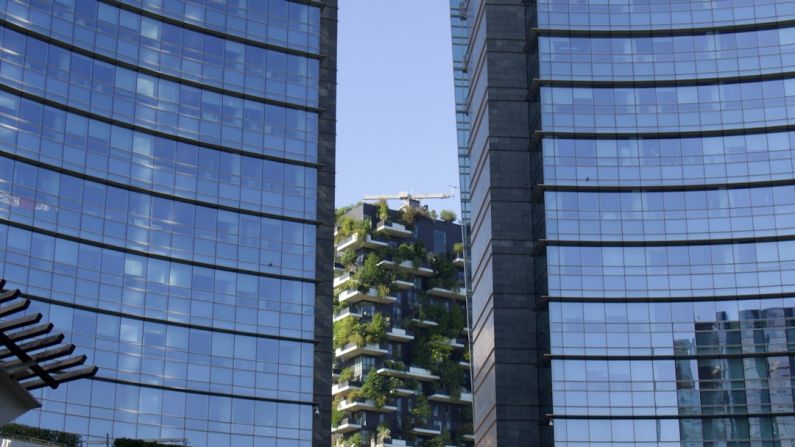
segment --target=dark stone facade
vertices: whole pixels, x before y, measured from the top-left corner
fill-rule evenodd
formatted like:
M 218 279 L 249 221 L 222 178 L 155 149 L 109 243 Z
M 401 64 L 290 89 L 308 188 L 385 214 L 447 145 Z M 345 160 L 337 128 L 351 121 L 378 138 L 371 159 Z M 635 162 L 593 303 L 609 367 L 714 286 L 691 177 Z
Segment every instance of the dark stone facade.
M 317 245 L 316 270 L 319 283 L 316 288 L 315 319 L 314 400 L 316 407 L 313 420 L 313 447 L 326 447 L 331 445 L 330 429 L 331 425 L 331 379 L 330 374 L 333 356 L 332 347 L 332 322 L 330 316 L 333 310 L 334 208 L 336 125 L 337 44 L 337 0 L 325 0 L 321 15 L 321 42 L 320 53 L 323 58 L 320 65 L 320 107 L 323 111 L 319 119 L 319 129 L 318 162 L 321 166 L 318 172 L 318 186 L 317 217 L 320 222 L 317 232 Z
M 472 206 L 471 250 L 472 264 L 472 303 L 475 433 L 477 446 L 544 446 L 545 433 L 543 395 L 548 386 L 544 385 L 536 334 L 546 318 L 536 310 L 537 292 L 533 251 L 537 235 L 533 232 L 534 210 L 531 201 L 535 181 L 531 174 L 538 162 L 531 149 L 535 106 L 530 99 L 528 44 L 529 17 L 532 6 L 521 0 L 483 0 L 470 2 L 468 9 L 470 38 L 468 68 L 470 78 L 469 113 L 471 126 L 469 152 L 472 168 L 471 194 Z

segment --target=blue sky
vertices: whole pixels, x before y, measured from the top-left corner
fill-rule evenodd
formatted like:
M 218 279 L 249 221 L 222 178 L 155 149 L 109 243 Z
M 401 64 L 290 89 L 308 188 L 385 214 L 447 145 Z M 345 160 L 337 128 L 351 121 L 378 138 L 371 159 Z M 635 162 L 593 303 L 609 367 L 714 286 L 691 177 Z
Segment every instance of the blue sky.
M 337 179 L 336 206 L 357 202 L 366 194 L 394 194 L 404 190 L 417 193 L 450 191 L 450 185 L 458 185 L 451 44 L 448 0 L 339 0 L 337 129 Z M 458 195 L 454 199 L 425 201 L 433 209 L 451 209 L 459 213 Z M 396 200 L 391 206 L 400 206 Z

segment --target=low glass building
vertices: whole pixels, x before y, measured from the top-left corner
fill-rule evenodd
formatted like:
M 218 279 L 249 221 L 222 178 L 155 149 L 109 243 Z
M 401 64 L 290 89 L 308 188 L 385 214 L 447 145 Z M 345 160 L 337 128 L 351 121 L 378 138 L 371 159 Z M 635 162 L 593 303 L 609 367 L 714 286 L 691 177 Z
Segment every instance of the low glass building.
M 60 0 L 53 2 L 0 0 L 0 274 L 34 300 L 30 310 L 43 312 L 100 369 L 96 377 L 39 393 L 43 406 L 16 422 L 80 434 L 86 439 L 133 438 L 186 442 L 191 446 L 294 446 L 329 445 L 329 415 L 330 323 L 319 317 L 331 301 L 336 27 L 336 2 L 271 0 L 226 2 L 213 0 Z

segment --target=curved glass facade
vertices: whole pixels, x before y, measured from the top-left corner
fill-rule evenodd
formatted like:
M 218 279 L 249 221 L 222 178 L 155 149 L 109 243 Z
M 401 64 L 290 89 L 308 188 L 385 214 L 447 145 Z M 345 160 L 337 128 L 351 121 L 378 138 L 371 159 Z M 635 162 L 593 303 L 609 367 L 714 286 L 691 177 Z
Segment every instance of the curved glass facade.
M 537 267 L 536 284 L 547 294 L 551 399 L 549 411 L 555 446 L 782 446 L 795 444 L 795 394 L 791 380 L 795 347 L 792 329 L 795 289 L 795 224 L 792 122 L 795 78 L 792 74 L 795 4 L 780 0 L 660 1 L 613 0 L 585 2 L 546 0 L 538 3 L 538 75 L 543 184 L 544 267 Z
M 260 446 L 305 447 L 328 444 L 328 428 L 317 434 L 323 419 L 317 408 L 328 390 L 317 390 L 316 380 L 326 381 L 330 364 L 320 360 L 316 311 L 322 284 L 331 283 L 331 252 L 319 244 L 321 220 L 331 218 L 331 204 L 319 204 L 318 197 L 329 197 L 333 183 L 320 165 L 333 159 L 333 127 L 321 136 L 321 107 L 333 106 L 333 79 L 320 79 L 325 51 L 334 51 L 335 42 L 320 40 L 321 16 L 335 16 L 336 5 L 280 0 L 258 1 L 128 1 L 60 0 L 56 2 L 0 0 L 0 276 L 34 300 L 28 312 L 43 312 L 99 369 L 97 377 L 34 393 L 43 406 L 19 419 L 19 423 L 81 434 L 85 442 L 119 438 L 182 440 L 193 447 Z

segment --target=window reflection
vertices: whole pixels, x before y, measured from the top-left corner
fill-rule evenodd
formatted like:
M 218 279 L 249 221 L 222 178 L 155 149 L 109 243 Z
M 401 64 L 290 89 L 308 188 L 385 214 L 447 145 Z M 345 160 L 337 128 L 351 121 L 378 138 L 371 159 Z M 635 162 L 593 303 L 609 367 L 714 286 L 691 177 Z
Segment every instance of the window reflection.
M 317 107 L 318 99 L 319 65 L 318 60 L 242 44 L 162 22 L 99 2 L 95 8 L 81 8 L 75 12 L 75 5 L 64 2 L 55 2 L 50 5 L 40 4 L 26 4 L 12 0 L 4 3 L 4 11 L 0 11 L 5 19 L 24 27 L 76 46 L 125 62 L 152 69 L 162 73 L 205 84 L 266 98 Z M 51 27 L 53 17 L 72 16 L 76 16 L 76 22 L 67 27 Z M 151 80 L 143 79 L 138 82 L 151 94 L 154 87 Z M 59 53 L 58 60 L 68 69 L 69 59 L 65 53 Z M 176 95 L 176 90 L 171 90 L 170 95 Z
M 315 160 L 317 153 L 317 113 L 276 106 L 216 93 L 150 76 L 82 56 L 41 42 L 8 29 L 2 29 L 2 42 L 7 51 L 0 53 L 0 78 L 11 87 L 92 113 L 166 133 L 207 143 L 231 147 L 254 153 L 271 153 L 299 160 Z M 4 105 L 13 106 L 13 102 L 7 100 Z

